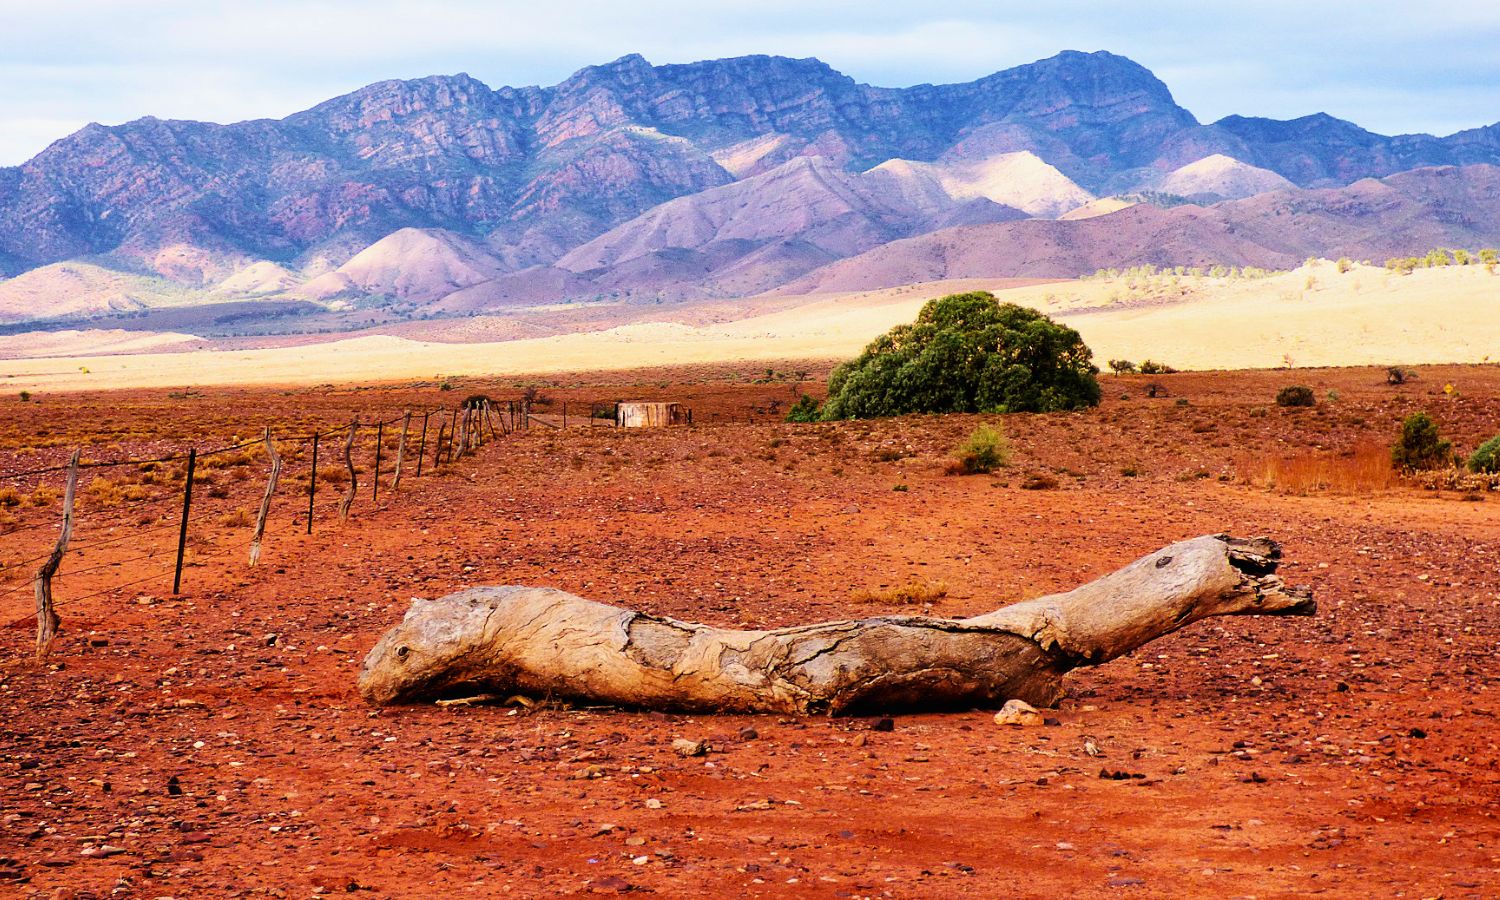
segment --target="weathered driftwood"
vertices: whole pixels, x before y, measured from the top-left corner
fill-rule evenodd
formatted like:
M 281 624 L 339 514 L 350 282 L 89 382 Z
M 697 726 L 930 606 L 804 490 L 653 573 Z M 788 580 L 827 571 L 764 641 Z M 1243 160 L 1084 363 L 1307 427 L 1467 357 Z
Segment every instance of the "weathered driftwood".
M 990 706 L 1015 698 L 1039 706 L 1052 706 L 1063 696 L 1062 675 L 1077 667 L 1102 663 L 1207 616 L 1244 614 L 1311 615 L 1316 607 L 1307 590 L 1287 587 L 1275 574 L 1280 547 L 1269 539 L 1240 540 L 1216 534 L 1174 544 L 1075 590 L 1012 605 L 961 621 L 899 615 L 761 631 L 719 629 L 626 610 L 545 588 L 495 587 L 469 589 L 434 601 L 415 600 L 404 620 L 384 636 L 366 658 L 358 689 L 374 705 L 459 694 L 520 694 L 644 708 L 715 712 L 843 713 Z

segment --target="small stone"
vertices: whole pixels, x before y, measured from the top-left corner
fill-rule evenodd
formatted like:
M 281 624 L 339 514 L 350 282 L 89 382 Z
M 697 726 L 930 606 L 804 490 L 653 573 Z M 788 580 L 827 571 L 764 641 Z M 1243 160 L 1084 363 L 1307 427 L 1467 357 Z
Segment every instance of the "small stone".
M 662 801 L 656 798 L 649 798 L 645 800 L 645 806 L 650 809 L 661 809 L 663 806 Z
M 866 746 L 868 742 L 868 737 L 864 734 L 857 734 L 851 741 L 851 745 L 857 748 Z
M 756 729 L 751 727 L 741 728 L 739 735 L 740 739 L 744 741 L 750 741 L 758 739 L 759 735 Z
M 632 859 L 632 864 L 639 866 L 646 865 L 650 861 L 649 856 L 638 856 Z
M 704 756 L 708 751 L 707 745 L 701 741 L 695 741 L 679 737 L 672 742 L 672 750 L 682 757 L 693 757 Z
M 879 732 L 894 732 L 894 720 L 889 717 L 882 717 L 874 722 L 871 726 L 871 730 Z
M 1034 707 L 1018 699 L 1011 699 L 1006 702 L 1000 711 L 995 714 L 994 720 L 997 725 L 1028 726 L 1040 726 L 1044 724 L 1044 718 Z
M 643 846 L 646 842 L 646 838 L 638 835 L 626 838 L 624 842 L 626 846 Z

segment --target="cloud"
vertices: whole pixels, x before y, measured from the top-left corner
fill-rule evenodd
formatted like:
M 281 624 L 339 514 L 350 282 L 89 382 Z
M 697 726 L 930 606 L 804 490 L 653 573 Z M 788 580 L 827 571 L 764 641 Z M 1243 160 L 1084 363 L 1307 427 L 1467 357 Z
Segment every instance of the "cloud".
M 1499 120 L 1500 6 L 1471 7 L 1461 15 L 1413 15 L 1407 2 L 1332 0 L 1312 6 L 1288 0 L 1204 3 L 1200 0 L 1159 0 L 1148 5 L 1058 0 L 1046 4 L 964 0 L 929 0 L 925 3 L 654 0 L 541 3 L 510 0 L 318 0 L 233 3 L 210 0 L 75 0 L 52 4 L 7 3 L 7 51 L 0 63 L 0 165 L 21 162 L 84 121 L 115 123 L 146 115 L 221 121 L 282 116 L 378 79 L 466 71 L 491 84 L 553 84 L 579 68 L 637 51 L 658 64 L 758 52 L 818 57 L 859 80 L 891 86 L 970 79 L 1066 49 L 1107 49 L 1133 58 L 1159 73 L 1184 105 L 1206 121 L 1231 113 L 1287 117 L 1325 110 L 1379 131 L 1449 131 Z

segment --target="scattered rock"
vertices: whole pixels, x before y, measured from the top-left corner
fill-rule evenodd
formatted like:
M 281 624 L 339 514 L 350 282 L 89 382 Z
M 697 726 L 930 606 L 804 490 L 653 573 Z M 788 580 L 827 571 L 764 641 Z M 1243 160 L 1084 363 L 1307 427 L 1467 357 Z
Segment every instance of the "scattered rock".
M 677 738 L 672 743 L 672 749 L 681 757 L 697 757 L 706 755 L 708 751 L 708 745 L 701 741 L 696 741 L 683 738 Z
M 1016 726 L 1040 726 L 1044 724 L 1044 717 L 1032 706 L 1018 699 L 1011 699 L 1006 702 L 1000 711 L 995 714 L 994 720 L 997 725 Z

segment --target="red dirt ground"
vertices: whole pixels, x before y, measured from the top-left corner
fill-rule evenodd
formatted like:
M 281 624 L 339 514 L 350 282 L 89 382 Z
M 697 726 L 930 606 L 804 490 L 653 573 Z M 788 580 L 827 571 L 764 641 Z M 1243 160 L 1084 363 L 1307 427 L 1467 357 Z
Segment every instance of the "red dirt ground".
M 245 512 L 259 503 L 265 459 L 229 460 L 197 494 L 183 596 L 169 595 L 181 471 L 102 470 L 112 484 L 84 491 L 75 543 L 56 584 L 64 630 L 47 666 L 31 662 L 30 573 L 55 536 L 58 505 L 31 506 L 37 478 L 13 482 L 19 503 L 0 512 L 0 734 L 0 893 L 18 896 L 514 896 L 630 892 L 675 896 L 1495 896 L 1500 893 L 1500 746 L 1495 661 L 1500 645 L 1500 496 L 1409 486 L 1296 496 L 1245 483 L 1266 456 L 1339 458 L 1361 444 L 1389 442 L 1401 415 L 1427 408 L 1464 450 L 1500 429 L 1500 368 L 1425 369 L 1416 383 L 1390 388 L 1375 369 L 1164 376 L 1169 397 L 1146 399 L 1146 378 L 1105 378 L 1106 402 L 1086 414 L 999 417 L 1015 446 L 1015 464 L 994 476 L 945 477 L 945 457 L 982 417 L 956 416 L 799 427 L 775 422 L 770 401 L 791 402 L 795 385 L 750 383 L 710 371 L 583 377 L 543 390 L 559 400 L 672 397 L 694 406 L 697 427 L 646 432 L 534 428 L 370 501 L 366 471 L 352 521 L 337 524 L 338 483 L 320 484 L 315 535 L 303 535 L 308 458 L 291 447 L 259 568 L 244 565 Z M 1214 531 L 1271 535 L 1285 542 L 1287 580 L 1313 586 L 1321 607 L 1316 619 L 1210 619 L 1097 669 L 1078 672 L 1051 728 L 999 728 L 987 712 L 895 716 L 888 732 L 871 719 L 688 716 L 595 709 L 418 706 L 371 711 L 352 691 L 362 655 L 416 596 L 433 597 L 474 584 L 545 584 L 658 613 L 728 625 L 771 626 L 892 611 L 851 595 L 922 578 L 949 589 L 926 613 L 962 616 L 1092 579 L 1168 542 Z M 293 432 L 449 402 L 475 390 L 511 397 L 515 386 L 470 381 L 444 393 L 430 385 L 348 390 L 137 392 L 1 400 L 0 474 L 60 462 L 80 440 L 98 460 L 253 437 L 268 421 Z M 1292 380 L 1317 389 L 1316 410 L 1281 411 L 1270 398 Z M 685 760 L 670 750 L 675 737 L 709 740 L 715 753 Z M 1021 489 L 1038 472 L 1055 477 L 1056 490 Z

